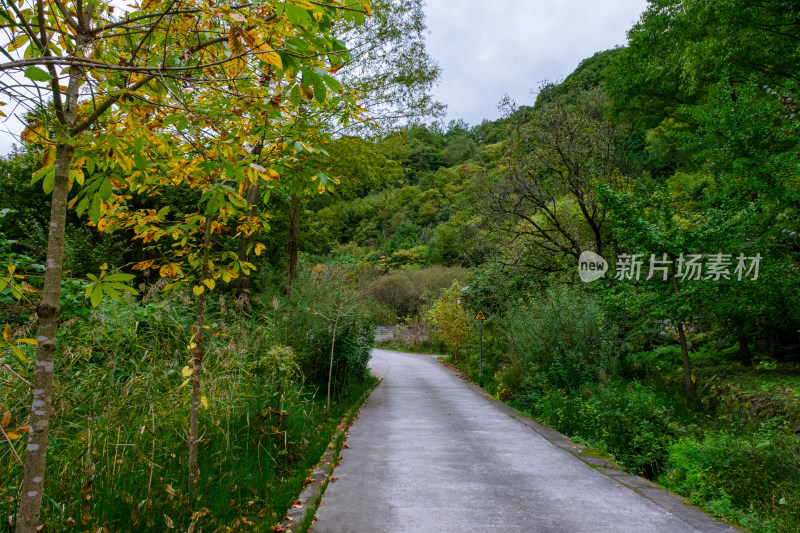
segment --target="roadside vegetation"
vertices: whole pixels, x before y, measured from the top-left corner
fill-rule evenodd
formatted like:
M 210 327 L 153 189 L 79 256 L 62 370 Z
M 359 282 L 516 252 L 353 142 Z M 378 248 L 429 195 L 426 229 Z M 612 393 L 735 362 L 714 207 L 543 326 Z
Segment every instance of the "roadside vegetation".
M 781 1 L 651 2 L 623 48 L 598 52 L 560 82 L 543 82 L 532 102 L 501 101 L 502 119 L 471 125 L 459 120 L 398 123 L 389 116 L 437 117 L 443 108 L 426 94 L 440 71 L 425 53 L 420 2 L 360 1 L 361 10 L 341 10 L 338 2 L 270 2 L 266 13 L 198 13 L 215 37 L 188 50 L 175 42 L 194 14 L 173 14 L 167 4 L 147 3 L 152 39 L 126 43 L 144 77 L 131 79 L 112 46 L 95 49 L 93 57 L 109 64 L 72 81 L 96 95 L 77 116 L 66 111 L 45 54 L 31 51 L 20 65 L 27 126 L 20 148 L 0 159 L 0 397 L 0 516 L 18 516 L 18 531 L 51 530 L 264 530 L 282 517 L 342 417 L 372 384 L 366 370 L 375 325 L 428 327 L 427 340 L 390 346 L 442 354 L 498 398 L 722 517 L 755 532 L 791 532 L 800 530 L 800 240 L 800 76 L 796 16 Z M 599 254 L 608 263 L 606 275 L 584 284 L 577 267 L 584 252 Z M 109 9 L 90 12 L 84 28 L 103 29 L 117 17 Z M 482 375 L 478 371 L 477 310 L 485 312 Z M 37 50 L 37 39 L 17 28 L 12 48 Z M 60 10 L 45 8 L 55 28 L 71 27 Z M 204 72 L 195 78 L 173 75 L 166 63 Z M 205 49 L 229 63 L 220 69 L 203 64 Z M 34 17 L 35 9 L 17 13 L 9 3 L 5 18 Z M 66 30 L 48 49 L 79 37 Z M 293 45 L 270 49 L 268 39 Z

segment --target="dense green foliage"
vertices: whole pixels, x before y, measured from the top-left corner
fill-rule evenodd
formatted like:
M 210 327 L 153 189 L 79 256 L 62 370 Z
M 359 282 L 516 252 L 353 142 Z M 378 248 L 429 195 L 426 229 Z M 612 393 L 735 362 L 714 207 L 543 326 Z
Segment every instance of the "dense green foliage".
M 109 302 L 90 312 L 87 304 L 65 324 L 59 367 L 64 370 L 57 386 L 55 401 L 61 414 L 53 421 L 52 468 L 60 473 L 47 485 L 50 496 L 44 511 L 49 528 L 59 532 L 73 528 L 147 531 L 189 527 L 246 529 L 250 523 L 264 528 L 278 521 L 303 487 L 308 470 L 323 452 L 340 420 L 372 383 L 364 379 L 364 358 L 368 353 L 371 332 L 361 339 L 356 332 L 342 335 L 342 353 L 361 358 L 359 371 L 350 373 L 350 388 L 338 387 L 331 414 L 324 414 L 324 397 L 302 373 L 304 364 L 314 364 L 311 349 L 300 352 L 276 343 L 269 330 L 276 317 L 264 313 L 261 322 L 236 316 L 226 309 L 225 298 L 216 303 L 202 392 L 201 421 L 205 430 L 199 451 L 200 489 L 194 499 L 186 487 L 185 421 L 189 408 L 190 388 L 182 368 L 191 360 L 183 355 L 192 321 L 190 300 L 181 294 L 162 298 L 152 289 L 142 301 Z M 0 450 L 4 473 L 0 487 L 0 511 L 11 516 L 21 472 L 7 445 Z M 23 382 L 5 380 L 0 399 L 11 415 L 10 428 L 23 424 L 26 406 Z M 29 374 L 24 364 L 3 358 L 25 376 Z M 318 356 L 326 360 L 327 349 L 323 345 Z M 197 514 L 185 513 L 191 503 Z
M 473 126 L 460 121 L 407 124 L 368 138 L 341 134 L 307 163 L 341 182 L 327 194 L 300 197 L 300 267 L 297 281 L 285 280 L 289 200 L 279 193 L 266 198 L 272 230 L 252 276 L 250 314 L 239 311 L 241 294 L 228 287 L 208 309 L 212 326 L 202 425 L 209 431 L 202 444 L 199 507 L 209 511 L 198 520 L 230 525 L 242 517 L 276 519 L 299 486 L 298 479 L 331 430 L 315 392 L 330 384 L 338 416 L 364 387 L 373 325 L 432 326 L 431 339 L 413 349 L 446 352 L 454 363 L 498 397 L 646 477 L 753 531 L 788 532 L 800 529 L 800 354 L 800 262 L 800 35 L 795 3 L 776 0 L 653 0 L 629 34 L 629 46 L 594 54 L 561 83 L 543 83 L 533 103 L 502 102 L 503 118 Z M 153 258 L 123 230 L 98 234 L 69 215 L 62 317 L 65 326 L 60 365 L 76 371 L 61 375 L 55 447 L 65 478 L 52 484 L 49 514 L 54 524 L 90 516 L 86 525 L 114 525 L 133 515 L 140 527 L 189 526 L 188 516 L 170 513 L 184 504 L 183 459 L 169 454 L 183 442 L 177 431 L 188 407 L 180 373 L 192 325 L 180 293 L 162 300 L 153 274 L 137 272 L 142 298 L 91 310 L 83 301 L 85 274 Z M 0 160 L 0 267 L 12 261 L 37 289 L 46 234 L 47 198 L 28 182 L 42 155 L 30 147 Z M 0 292 L 3 318 L 20 338 L 32 330 L 33 306 L 15 302 L 8 289 Z M 726 254 L 727 275 L 691 279 L 680 272 L 690 254 L 700 257 L 706 269 L 715 254 Z M 578 279 L 577 259 L 584 251 L 599 253 L 610 263 L 605 277 L 586 285 Z M 419 2 L 411 2 L 405 27 L 416 37 L 388 61 L 406 65 L 420 33 Z M 11 428 L 24 425 L 19 382 L 0 396 L 12 415 Z M 167 192 L 164 198 L 135 198 L 143 209 L 193 201 Z M 641 256 L 641 276 L 616 276 L 625 254 Z M 482 376 L 478 374 L 477 324 L 472 320 L 479 308 L 485 312 Z M 1 488 L 13 498 L 18 471 L 8 449 L 0 447 L 0 456 L 13 475 Z M 28 377 L 27 365 L 6 348 L 0 360 Z M 739 258 L 760 257 L 759 272 L 737 272 Z M 383 39 L 399 30 L 377 18 L 370 30 Z M 217 244 L 219 251 L 239 251 L 240 242 L 232 237 Z M 258 483 L 244 467 L 245 458 L 260 466 Z M 428 84 L 438 71 L 434 65 L 417 74 Z M 650 272 L 650 257 L 674 266 Z M 380 68 L 361 81 L 380 86 Z M 421 108 L 436 112 L 436 103 L 420 101 Z M 398 101 L 400 115 L 414 107 Z

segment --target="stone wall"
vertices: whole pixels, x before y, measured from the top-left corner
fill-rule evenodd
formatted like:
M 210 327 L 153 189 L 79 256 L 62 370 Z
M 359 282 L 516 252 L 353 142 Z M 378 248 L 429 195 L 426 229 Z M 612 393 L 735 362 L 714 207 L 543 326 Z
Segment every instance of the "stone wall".
M 412 344 L 416 344 L 427 340 L 429 335 L 429 328 L 424 326 L 377 326 L 375 333 L 375 341 L 379 343 L 384 342 L 403 342 Z

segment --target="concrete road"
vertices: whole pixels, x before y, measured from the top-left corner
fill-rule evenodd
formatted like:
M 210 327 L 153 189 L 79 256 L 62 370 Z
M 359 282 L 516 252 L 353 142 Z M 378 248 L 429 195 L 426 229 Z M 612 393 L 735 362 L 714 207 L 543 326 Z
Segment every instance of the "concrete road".
M 494 531 L 622 533 L 728 531 L 735 530 L 686 505 L 673 496 L 640 479 L 649 490 L 663 492 L 667 499 L 660 505 L 632 489 L 549 442 L 538 432 L 508 415 L 512 412 L 471 387 L 431 356 L 374 350 L 371 365 L 374 374 L 383 378 L 353 424 L 333 482 L 328 486 L 312 532 L 449 532 Z

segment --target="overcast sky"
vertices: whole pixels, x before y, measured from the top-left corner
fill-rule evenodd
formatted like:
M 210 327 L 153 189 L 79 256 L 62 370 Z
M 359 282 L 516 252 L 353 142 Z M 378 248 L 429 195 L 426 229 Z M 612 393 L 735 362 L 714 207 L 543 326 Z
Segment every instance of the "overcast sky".
M 506 93 L 519 104 L 530 104 L 535 99 L 530 90 L 536 89 L 543 80 L 560 81 L 574 70 L 581 61 L 597 52 L 626 44 L 626 33 L 639 19 L 647 4 L 646 0 L 428 0 L 426 11 L 429 34 L 427 38 L 429 52 L 438 62 L 443 71 L 440 83 L 433 92 L 438 100 L 448 105 L 447 120 L 461 118 L 474 126 L 483 120 L 499 118 L 498 103 Z
M 646 6 L 646 0 L 428 0 L 426 12 L 429 31 L 427 48 L 443 69 L 441 81 L 434 91 L 436 98 L 449 106 L 447 120 L 462 118 L 474 126 L 484 119 L 495 119 L 499 117 L 498 104 L 506 93 L 519 104 L 531 104 L 534 98 L 531 92 L 542 80 L 561 81 L 583 60 L 596 52 L 626 44 L 626 31 L 635 23 Z M 0 154 L 7 154 L 22 126 L 13 118 L 4 124 L 0 123 Z

